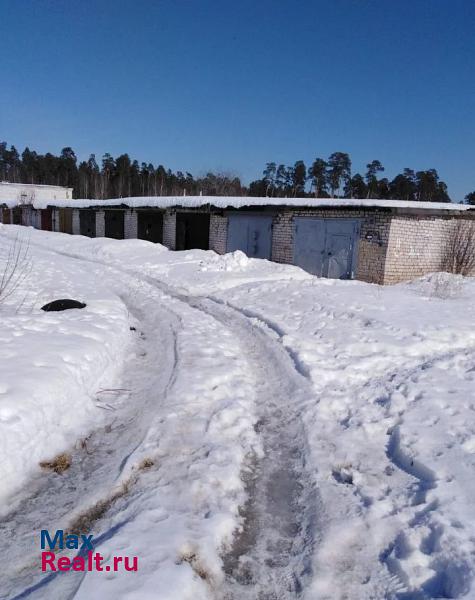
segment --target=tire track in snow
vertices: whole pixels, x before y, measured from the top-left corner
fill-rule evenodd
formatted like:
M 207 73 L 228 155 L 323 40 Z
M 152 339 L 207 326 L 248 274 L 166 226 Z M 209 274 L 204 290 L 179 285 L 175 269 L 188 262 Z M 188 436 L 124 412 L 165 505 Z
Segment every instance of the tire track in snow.
M 317 524 L 323 511 L 314 479 L 305 466 L 308 453 L 307 438 L 302 416 L 303 409 L 308 402 L 315 401 L 315 392 L 296 359 L 280 342 L 281 332 L 260 318 L 256 318 L 211 296 L 193 296 L 177 291 L 167 284 L 148 276 L 142 276 L 146 282 L 157 287 L 166 295 L 206 314 L 234 333 L 241 343 L 256 377 L 257 385 L 256 395 L 261 401 L 261 417 L 254 427 L 263 437 L 264 457 L 252 457 L 243 474 L 249 498 L 242 510 L 242 529 L 237 534 L 232 545 L 222 556 L 226 579 L 222 587 L 213 591 L 219 600 L 285 600 L 300 597 L 312 572 L 312 558 L 317 540 Z
M 281 343 L 281 334 L 272 324 L 211 297 L 187 295 L 152 277 L 96 259 L 56 250 L 52 251 L 82 262 L 99 265 L 155 288 L 166 295 L 208 315 L 235 334 L 240 341 L 258 382 L 257 396 L 261 403 L 260 410 L 261 416 L 255 428 L 263 437 L 264 457 L 254 457 L 246 467 L 243 477 L 247 485 L 249 500 L 242 510 L 243 528 L 237 534 L 232 545 L 222 556 L 226 576 L 223 586 L 211 591 L 220 600 L 235 600 L 249 598 L 257 600 L 285 600 L 300 597 L 311 574 L 312 557 L 315 545 L 318 541 L 317 526 L 323 512 L 313 476 L 307 468 L 306 461 L 308 450 L 302 414 L 303 407 L 310 401 L 315 401 L 315 393 L 305 371 L 294 357 Z
M 261 600 L 279 600 L 300 597 L 311 574 L 311 565 L 316 539 L 319 499 L 314 480 L 306 467 L 307 446 L 305 429 L 301 416 L 301 408 L 313 393 L 308 382 L 296 369 L 290 357 L 265 324 L 250 319 L 239 312 L 210 298 L 186 297 L 182 300 L 211 316 L 236 335 L 247 353 L 247 357 L 256 377 L 260 417 L 256 427 L 263 439 L 264 457 L 252 457 L 244 476 L 249 498 L 241 513 L 243 523 L 232 544 L 222 556 L 226 578 L 224 585 L 215 592 L 217 598 L 229 600 L 249 598 Z
M 164 344 L 149 344 L 142 335 L 137 342 L 135 355 L 124 366 L 126 388 L 131 392 L 111 410 L 111 417 L 105 424 L 88 435 L 85 444 L 78 444 L 70 450 L 72 457 L 71 467 L 61 475 L 50 473 L 39 474 L 30 482 L 29 490 L 34 489 L 14 509 L 0 520 L 0 533 L 2 540 L 0 560 L 10 566 L 0 577 L 0 599 L 20 599 L 33 597 L 72 598 L 83 580 L 84 573 L 69 573 L 69 577 L 43 576 L 38 563 L 37 540 L 32 544 L 32 533 L 39 531 L 40 527 L 51 529 L 66 529 L 77 514 L 89 508 L 99 501 L 106 501 L 115 494 L 127 462 L 146 435 L 148 424 L 145 416 L 154 404 L 164 399 L 173 383 L 178 359 L 176 347 L 176 332 L 180 325 L 179 318 L 169 309 L 156 302 L 154 325 Z M 142 302 L 149 302 L 158 291 L 150 285 L 141 293 L 142 281 L 128 297 L 121 295 L 135 322 L 137 330 L 150 328 L 150 315 L 136 306 Z M 103 533 L 96 541 L 96 548 L 114 534 L 116 530 Z M 154 377 L 140 378 L 145 371 Z M 127 273 L 122 277 L 134 282 Z M 160 363 L 160 369 L 154 368 Z M 171 347 L 173 352 L 166 352 Z

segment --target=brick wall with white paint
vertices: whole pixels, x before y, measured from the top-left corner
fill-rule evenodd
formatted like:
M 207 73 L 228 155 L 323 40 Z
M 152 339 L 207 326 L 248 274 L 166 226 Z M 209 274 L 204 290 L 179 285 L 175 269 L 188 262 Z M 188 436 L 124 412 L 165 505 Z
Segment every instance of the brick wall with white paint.
M 384 281 L 385 284 L 392 284 L 418 277 L 425 274 L 442 270 L 444 266 L 444 259 L 449 245 L 458 223 L 469 221 L 475 228 L 475 218 L 463 215 L 455 218 L 446 216 L 394 216 L 391 221 L 388 249 L 386 261 Z
M 214 251 L 219 254 L 223 254 L 226 253 L 227 241 L 228 219 L 226 216 L 211 214 L 210 217 L 209 244 L 209 249 Z
M 102 210 L 98 210 L 96 213 L 96 232 L 95 237 L 105 237 L 105 212 Z
M 175 211 L 166 210 L 163 216 L 163 245 L 171 250 L 175 250 L 176 246 L 176 215 Z
M 22 208 L 22 225 L 26 226 L 30 226 L 31 222 L 31 208 L 30 206 L 26 206 Z
M 137 239 L 138 235 L 138 229 L 137 212 L 134 210 L 126 210 L 124 216 L 124 239 Z
M 293 260 L 294 219 L 295 213 L 291 211 L 285 211 L 280 213 L 273 218 L 272 227 L 271 260 L 279 263 L 292 264 Z
M 60 226 L 59 209 L 53 209 L 52 214 L 52 230 L 56 232 L 60 232 Z
M 73 209 L 72 216 L 72 231 L 73 235 L 80 235 L 80 211 L 77 209 Z

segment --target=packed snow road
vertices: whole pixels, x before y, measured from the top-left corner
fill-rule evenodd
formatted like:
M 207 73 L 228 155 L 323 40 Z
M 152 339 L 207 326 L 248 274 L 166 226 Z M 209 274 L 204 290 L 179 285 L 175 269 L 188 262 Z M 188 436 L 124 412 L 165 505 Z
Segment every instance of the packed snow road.
M 219 257 L 210 251 L 172 252 L 145 242 L 81 238 L 5 226 L 0 228 L 0 249 L 28 232 L 33 269 L 17 291 L 1 307 L 3 324 L 0 369 L 0 443 L 3 457 L 0 523 L 2 537 L 0 599 L 18 598 L 251 599 L 394 600 L 471 597 L 474 550 L 473 470 L 475 463 L 475 347 L 473 282 L 440 275 L 393 288 L 315 279 L 298 269 L 250 259 L 239 253 Z M 108 565 L 117 556 L 138 556 L 139 571 L 41 573 L 39 531 L 89 531 Z M 68 295 L 86 301 L 87 309 L 52 316 L 37 310 L 43 302 Z M 38 465 L 66 452 L 71 466 L 59 474 Z

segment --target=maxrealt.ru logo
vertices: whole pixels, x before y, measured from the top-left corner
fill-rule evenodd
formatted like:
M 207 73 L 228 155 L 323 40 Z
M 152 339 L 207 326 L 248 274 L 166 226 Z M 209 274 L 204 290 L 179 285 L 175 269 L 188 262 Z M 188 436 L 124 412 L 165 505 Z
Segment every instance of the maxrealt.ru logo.
M 108 564 L 104 564 L 104 557 L 98 552 L 94 551 L 93 535 L 85 535 L 65 534 L 63 530 L 57 530 L 52 537 L 47 530 L 41 530 L 41 557 L 42 571 L 97 571 L 101 572 L 118 571 L 122 569 L 126 571 L 138 571 L 138 557 L 113 556 L 109 559 Z M 63 550 L 78 550 L 78 555 L 71 557 L 56 553 Z

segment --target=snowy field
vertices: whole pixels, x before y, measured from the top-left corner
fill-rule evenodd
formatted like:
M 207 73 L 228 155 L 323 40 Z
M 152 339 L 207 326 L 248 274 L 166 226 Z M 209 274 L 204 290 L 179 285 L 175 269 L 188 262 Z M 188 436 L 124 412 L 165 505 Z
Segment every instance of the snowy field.
M 17 289 L 0 304 L 0 477 L 0 599 L 203 600 L 423 600 L 439 598 L 475 598 L 475 343 L 475 280 L 439 274 L 391 287 L 314 278 L 297 268 L 248 258 L 239 252 L 223 256 L 207 251 L 172 252 L 146 241 L 93 239 L 0 224 L 0 273 L 11 245 L 19 240 L 26 257 L 20 266 L 25 275 Z M 88 532 L 108 565 L 114 556 L 138 556 L 138 572 L 41 572 L 40 529 Z M 39 309 L 47 301 L 69 297 L 88 303 L 86 309 L 47 314 Z M 59 473 L 47 466 L 60 454 L 68 456 L 68 467 Z

